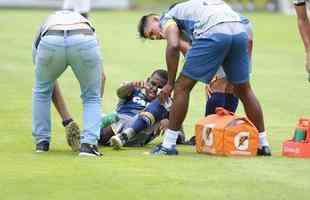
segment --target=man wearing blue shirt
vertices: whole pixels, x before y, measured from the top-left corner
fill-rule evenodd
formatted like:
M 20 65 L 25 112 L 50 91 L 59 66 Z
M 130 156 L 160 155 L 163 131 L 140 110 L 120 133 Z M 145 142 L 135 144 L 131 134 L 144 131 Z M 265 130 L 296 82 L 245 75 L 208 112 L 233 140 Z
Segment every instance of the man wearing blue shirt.
M 208 84 L 216 73 L 220 66 L 222 65 L 227 77 L 227 80 L 233 84 L 235 93 L 241 100 L 244 106 L 246 113 L 249 118 L 255 125 L 259 131 L 260 144 L 257 155 L 271 156 L 270 148 L 266 138 L 262 109 L 251 88 L 249 80 L 250 66 L 248 47 L 248 36 L 239 14 L 235 12 L 222 0 L 192 0 L 177 4 L 171 8 L 164 14 L 161 17 L 155 14 L 144 15 L 141 19 L 138 28 L 141 37 L 152 39 L 167 39 L 166 56 L 166 61 L 168 69 L 168 82 L 159 95 L 163 103 L 170 95 L 174 90 L 174 100 L 169 117 L 169 128 L 165 132 L 165 137 L 162 145 L 156 148 L 152 153 L 158 155 L 176 155 L 175 143 L 178 133 L 187 113 L 190 92 L 198 81 Z M 179 56 L 180 52 L 186 52 L 186 60 L 180 75 L 175 82 L 179 60 Z M 189 48 L 184 45 L 183 34 L 191 41 L 191 47 Z

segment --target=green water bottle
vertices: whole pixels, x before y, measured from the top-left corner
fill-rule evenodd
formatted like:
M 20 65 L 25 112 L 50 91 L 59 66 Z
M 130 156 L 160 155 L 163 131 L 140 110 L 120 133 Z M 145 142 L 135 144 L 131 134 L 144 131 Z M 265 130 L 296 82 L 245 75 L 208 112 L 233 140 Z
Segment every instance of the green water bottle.
M 104 114 L 102 115 L 101 122 L 101 126 L 100 126 L 101 128 L 105 128 L 114 123 L 118 121 L 119 119 L 119 118 L 116 112 L 111 112 L 113 113 Z

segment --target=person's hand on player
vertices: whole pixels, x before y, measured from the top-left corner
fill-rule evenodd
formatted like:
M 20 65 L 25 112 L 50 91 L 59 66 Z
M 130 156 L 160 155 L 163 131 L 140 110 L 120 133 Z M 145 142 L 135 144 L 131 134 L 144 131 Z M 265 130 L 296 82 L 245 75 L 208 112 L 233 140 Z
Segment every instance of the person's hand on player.
M 149 86 L 147 82 L 145 81 L 134 81 L 130 83 L 132 84 L 132 85 L 137 88 L 142 89 L 149 89 Z
M 166 131 L 164 130 L 168 129 L 169 124 L 169 120 L 168 119 L 164 119 L 160 121 L 160 130 L 162 131 Z
M 167 129 L 169 124 L 169 120 L 168 119 L 164 119 L 160 121 L 160 126 L 156 128 L 155 132 L 154 130 L 156 136 L 158 136 L 163 135 L 165 130 Z
M 209 83 L 208 86 L 207 84 L 205 88 L 207 96 L 208 97 L 210 97 L 212 95 L 213 91 L 210 86 Z
M 161 104 L 164 104 L 165 102 L 171 94 L 173 90 L 173 86 L 169 84 L 166 84 L 162 89 L 159 94 L 159 97 Z

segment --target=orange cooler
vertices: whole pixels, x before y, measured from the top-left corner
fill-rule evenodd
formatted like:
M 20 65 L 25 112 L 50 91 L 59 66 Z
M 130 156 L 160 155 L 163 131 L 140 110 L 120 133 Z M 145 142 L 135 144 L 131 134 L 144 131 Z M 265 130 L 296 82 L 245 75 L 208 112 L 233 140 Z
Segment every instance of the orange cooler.
M 210 115 L 206 117 L 201 119 L 197 122 L 195 127 L 196 141 L 196 151 L 199 153 L 204 153 L 213 155 L 236 156 L 234 155 L 243 156 L 256 156 L 257 152 L 258 144 L 258 131 L 254 125 L 245 117 L 239 117 L 228 111 L 223 108 L 216 108 L 216 114 Z

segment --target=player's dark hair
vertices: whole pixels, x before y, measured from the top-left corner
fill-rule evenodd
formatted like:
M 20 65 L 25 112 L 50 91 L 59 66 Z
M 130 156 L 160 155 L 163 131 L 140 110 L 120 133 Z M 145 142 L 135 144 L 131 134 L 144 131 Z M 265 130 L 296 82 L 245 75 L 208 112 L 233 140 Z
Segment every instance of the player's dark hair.
M 156 74 L 164 80 L 167 81 L 168 79 L 168 74 L 167 70 L 159 69 L 157 70 L 156 70 L 152 73 L 151 77 L 152 76 Z
M 145 28 L 147 24 L 148 19 L 149 17 L 157 15 L 158 14 L 152 13 L 142 16 L 139 22 L 138 27 L 138 33 L 140 38 L 142 38 L 146 39 L 145 32 Z

